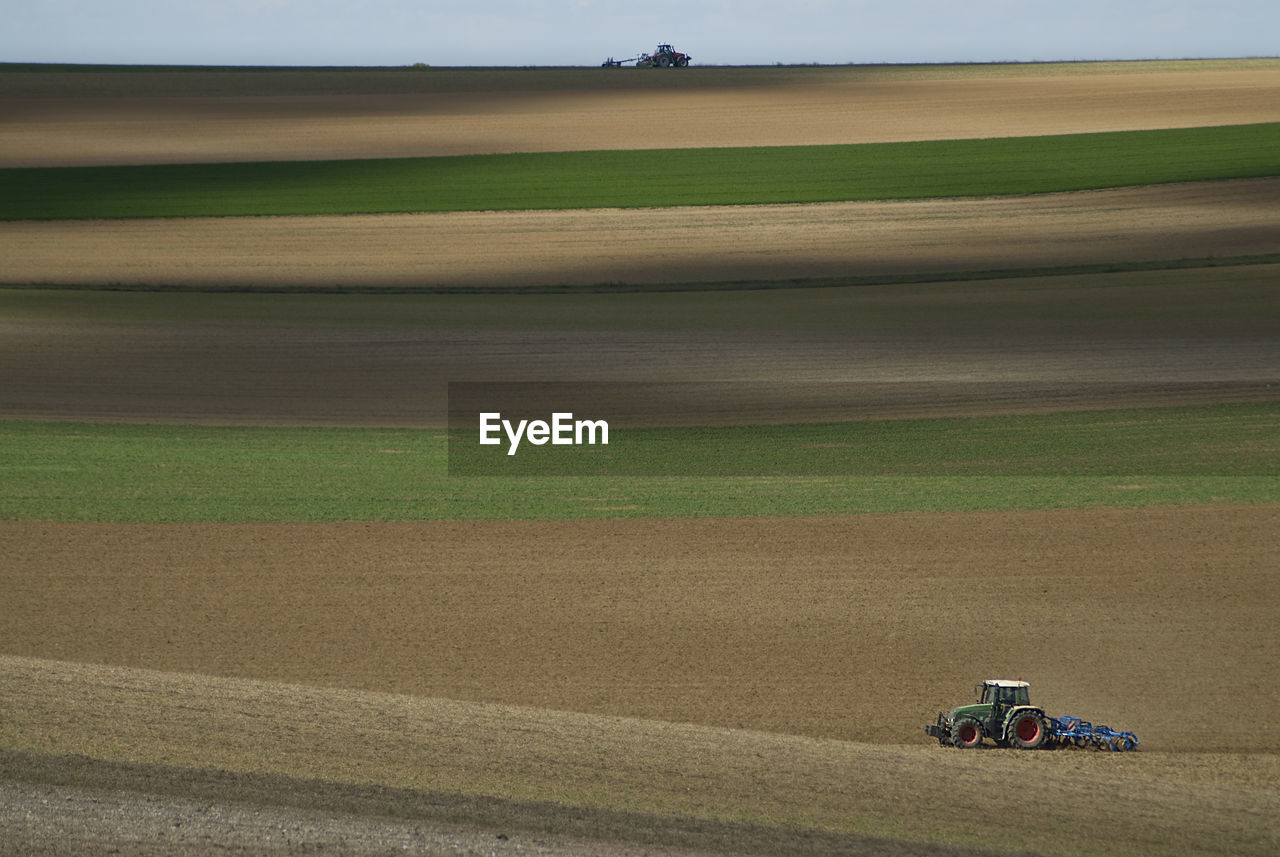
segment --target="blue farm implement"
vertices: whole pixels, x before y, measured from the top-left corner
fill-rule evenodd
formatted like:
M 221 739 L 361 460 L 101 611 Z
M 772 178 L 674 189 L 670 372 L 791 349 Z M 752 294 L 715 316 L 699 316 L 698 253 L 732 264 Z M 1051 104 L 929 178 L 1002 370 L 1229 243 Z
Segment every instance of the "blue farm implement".
M 977 703 L 954 708 L 948 713 L 939 713 L 936 723 L 924 726 L 926 734 L 936 738 L 941 745 L 976 749 L 988 738 L 998 746 L 1028 749 L 1063 747 L 1087 747 L 1117 751 L 1134 750 L 1139 742 L 1134 732 L 1121 732 L 1071 716 L 1048 717 L 1042 708 L 1030 703 L 1029 686 L 1026 682 L 992 679 L 975 686 Z
M 1072 716 L 1064 716 L 1057 718 L 1050 718 L 1049 725 L 1052 739 L 1057 743 L 1064 746 L 1087 747 L 1117 751 L 1126 751 L 1135 749 L 1139 743 L 1136 735 L 1129 731 L 1119 732 L 1107 726 L 1096 726 L 1089 722 Z

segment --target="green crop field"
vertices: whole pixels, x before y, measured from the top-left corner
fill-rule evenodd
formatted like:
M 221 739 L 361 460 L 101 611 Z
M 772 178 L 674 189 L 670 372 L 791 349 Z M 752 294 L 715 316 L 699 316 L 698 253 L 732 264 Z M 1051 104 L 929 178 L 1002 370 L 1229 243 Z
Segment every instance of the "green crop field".
M 827 146 L 575 152 L 302 162 L 0 169 L 0 220 L 35 219 L 279 215 L 793 203 L 1042 193 L 1157 183 L 1280 175 L 1280 124 L 1268 124 L 1015 138 Z
M 496 431 L 493 445 L 480 446 L 477 430 L 452 430 L 449 445 L 449 474 L 500 477 L 513 475 L 740 476 L 958 476 L 1221 475 L 1244 476 L 1280 475 L 1280 405 L 1256 405 L 1064 412 L 1051 414 L 882 420 L 780 425 L 740 425 L 687 428 L 614 428 L 607 446 L 598 436 L 588 445 L 518 443 L 512 454 L 509 437 Z
M 617 456 L 612 467 L 597 468 L 599 447 L 561 449 L 580 458 L 550 468 L 561 476 L 529 475 L 545 468 L 527 445 L 509 470 L 506 455 L 476 461 L 442 431 L 405 429 L 224 427 L 0 422 L 0 519 L 119 521 L 302 521 L 616 517 L 846 513 L 1280 501 L 1280 405 L 1265 404 L 1077 412 L 1044 415 L 805 425 L 615 431 L 609 450 Z

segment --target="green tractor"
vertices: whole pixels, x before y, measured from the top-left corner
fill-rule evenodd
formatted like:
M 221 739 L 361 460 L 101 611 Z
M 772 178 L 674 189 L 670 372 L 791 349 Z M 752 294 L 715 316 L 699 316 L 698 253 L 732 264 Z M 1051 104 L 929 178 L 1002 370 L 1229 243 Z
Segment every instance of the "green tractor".
M 1052 737 L 1051 721 L 1040 708 L 1031 704 L 1029 696 L 1029 683 L 1022 681 L 988 679 L 975 687 L 976 704 L 955 707 L 949 714 L 939 713 L 937 722 L 926 726 L 924 731 L 944 745 L 950 744 L 960 748 L 977 748 L 987 737 L 999 746 L 1008 746 L 1020 749 L 1037 749 L 1047 745 Z

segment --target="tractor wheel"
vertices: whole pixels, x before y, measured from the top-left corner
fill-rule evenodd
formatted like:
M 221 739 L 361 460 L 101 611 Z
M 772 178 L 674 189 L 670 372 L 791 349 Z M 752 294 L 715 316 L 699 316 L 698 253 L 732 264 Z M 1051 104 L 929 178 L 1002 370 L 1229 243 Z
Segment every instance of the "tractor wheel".
M 658 66 L 665 68 L 670 67 L 671 63 L 671 57 L 664 55 L 658 58 Z
M 951 732 L 954 746 L 966 749 L 976 748 L 981 745 L 983 736 L 981 726 L 977 720 L 967 717 L 963 717 L 958 719 L 953 723 Z
M 689 62 L 687 57 L 681 57 L 676 61 L 677 67 L 687 67 Z
M 1008 739 L 1012 747 L 1019 749 L 1038 749 L 1044 745 L 1048 737 L 1049 731 L 1043 717 L 1036 712 L 1028 711 L 1015 716 L 1008 729 Z

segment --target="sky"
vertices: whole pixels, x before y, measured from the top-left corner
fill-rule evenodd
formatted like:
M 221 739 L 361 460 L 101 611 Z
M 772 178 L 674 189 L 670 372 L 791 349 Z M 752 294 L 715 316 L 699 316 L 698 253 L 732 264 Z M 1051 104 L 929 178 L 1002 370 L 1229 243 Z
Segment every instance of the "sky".
M 1261 56 L 1280 55 L 1280 3 L 1275 0 L 1019 0 L 738 0 L 281 0 L 0 0 L 0 62 L 256 65 L 468 66 L 599 65 L 607 56 L 630 57 L 666 41 L 692 56 L 695 63 L 718 65 L 1037 61 Z

